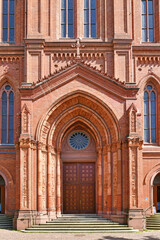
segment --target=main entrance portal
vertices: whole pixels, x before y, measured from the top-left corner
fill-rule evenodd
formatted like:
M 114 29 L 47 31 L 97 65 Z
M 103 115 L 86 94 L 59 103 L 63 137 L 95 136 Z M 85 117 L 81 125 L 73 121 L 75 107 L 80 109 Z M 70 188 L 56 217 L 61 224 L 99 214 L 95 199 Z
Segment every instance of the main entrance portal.
M 95 213 L 95 163 L 64 163 L 63 166 L 63 212 L 66 213 L 72 213 L 70 214 L 77 213 Z

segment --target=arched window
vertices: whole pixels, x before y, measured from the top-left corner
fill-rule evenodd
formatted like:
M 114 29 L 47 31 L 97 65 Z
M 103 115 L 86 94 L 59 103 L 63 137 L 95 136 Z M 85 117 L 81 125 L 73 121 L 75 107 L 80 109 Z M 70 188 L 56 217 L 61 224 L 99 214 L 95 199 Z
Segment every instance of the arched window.
M 14 36 L 15 20 L 14 22 L 15 18 L 14 13 L 15 9 L 14 4 L 14 0 L 3 0 L 3 42 L 14 42 Z
M 73 0 L 61 0 L 61 37 L 63 38 L 70 37 L 68 38 L 73 38 Z
M 153 0 L 141 0 L 142 7 L 141 11 L 142 17 L 142 42 L 153 42 L 154 40 L 154 23 L 153 25 L 154 21 L 153 8 Z
M 155 143 L 156 141 L 156 96 L 155 91 L 152 85 L 147 85 L 144 92 L 144 141 L 147 143 Z
M 92 38 L 96 38 L 96 0 L 84 0 L 84 37 L 89 38 L 89 37 Z
M 14 93 L 12 88 L 7 82 L 3 87 L 1 91 L 1 100 L 2 98 L 1 107 L 1 127 L 2 131 L 1 136 L 1 144 L 14 144 Z

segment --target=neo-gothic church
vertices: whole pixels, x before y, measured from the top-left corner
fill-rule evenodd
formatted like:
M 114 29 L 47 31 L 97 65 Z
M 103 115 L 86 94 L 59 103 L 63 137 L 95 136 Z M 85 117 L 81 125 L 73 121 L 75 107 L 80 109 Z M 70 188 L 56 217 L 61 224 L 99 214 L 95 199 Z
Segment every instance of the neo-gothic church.
M 160 211 L 160 20 L 160 4 L 159 0 L 53 0 L 0 0 L 0 11 L 0 157 L 0 214 L 14 215 L 14 228 L 19 230 L 60 217 L 64 214 L 95 214 L 138 229 L 146 228 L 146 217 Z

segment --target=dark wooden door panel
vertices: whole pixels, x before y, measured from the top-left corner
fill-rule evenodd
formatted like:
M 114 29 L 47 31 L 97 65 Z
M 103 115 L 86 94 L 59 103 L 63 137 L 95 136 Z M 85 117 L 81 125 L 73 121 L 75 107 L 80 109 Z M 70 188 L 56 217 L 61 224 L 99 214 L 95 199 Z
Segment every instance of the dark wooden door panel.
M 64 213 L 78 213 L 79 205 L 78 200 L 77 202 L 78 190 L 78 185 L 74 184 L 66 185 L 64 189 Z
M 80 182 L 85 183 L 91 183 L 93 184 L 95 180 L 95 172 L 94 163 L 81 163 L 79 167 L 80 169 Z
M 81 204 L 80 207 L 80 212 L 83 213 L 94 213 L 95 211 L 95 193 L 94 186 L 95 188 L 94 184 L 82 184 L 81 187 L 80 204 Z
M 94 213 L 95 211 L 95 164 L 93 163 L 65 163 L 63 166 L 63 199 L 64 213 Z
M 68 164 L 64 164 L 63 175 L 63 179 L 64 183 L 63 188 L 64 188 L 63 195 L 64 209 L 64 213 L 78 213 L 79 206 L 79 202 L 77 201 L 79 192 L 78 189 L 78 168 L 77 164 L 71 163 L 66 163 Z

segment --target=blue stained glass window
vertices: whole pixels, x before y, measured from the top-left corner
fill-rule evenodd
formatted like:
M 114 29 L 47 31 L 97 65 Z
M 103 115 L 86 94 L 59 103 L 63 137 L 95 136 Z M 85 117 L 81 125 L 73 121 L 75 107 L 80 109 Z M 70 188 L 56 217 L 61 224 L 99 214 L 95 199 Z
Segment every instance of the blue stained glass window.
M 72 38 L 73 36 L 73 0 L 61 0 L 61 37 L 66 38 L 64 37 L 68 37 Z
M 149 142 L 149 97 L 147 92 L 145 90 L 144 97 L 144 140 L 145 142 Z
M 5 92 L 3 92 L 2 97 L 2 144 L 6 144 L 7 142 L 7 93 Z
M 9 144 L 13 144 L 14 142 L 14 95 L 12 91 L 11 91 L 9 95 Z
M 61 0 L 61 9 L 66 9 L 66 0 Z
M 142 22 L 142 41 L 145 42 L 153 42 L 154 40 L 154 32 L 153 15 L 153 0 L 142 0 L 141 3 L 142 3 L 141 6 Z
M 150 86 L 149 84 L 146 88 L 149 90 L 153 89 L 152 88 L 151 84 Z
M 84 9 L 89 9 L 89 0 L 84 0 Z
M 84 0 L 84 37 L 89 37 L 96 38 L 96 0 Z
M 146 14 L 146 0 L 142 0 L 142 14 Z
M 87 148 L 87 147 L 89 143 L 89 138 L 87 134 L 83 132 L 77 131 L 79 132 L 74 132 L 69 138 L 69 143 L 72 148 L 76 150 L 82 150 L 86 148 Z
M 155 143 L 156 141 L 156 96 L 154 90 L 153 92 L 153 87 L 150 85 L 149 85 L 145 88 L 147 89 L 144 93 L 144 141 L 150 143 Z
M 15 35 L 14 31 L 15 25 L 15 14 L 14 16 L 15 8 L 15 4 L 14 0 L 3 0 L 3 42 L 14 42 Z
M 155 98 L 155 93 L 152 91 L 150 95 L 150 100 L 151 98 L 150 102 L 151 116 L 151 142 L 155 143 L 156 141 L 156 113 Z
M 6 85 L 5 87 L 5 91 L 6 89 L 7 91 L 11 89 L 12 88 L 8 85 Z
M 148 12 L 149 14 L 153 14 L 153 0 L 148 0 Z
M 7 84 L 4 88 L 4 90 L 2 93 L 2 138 L 1 143 L 4 144 L 13 144 L 14 142 L 14 94 L 10 86 L 8 85 Z

